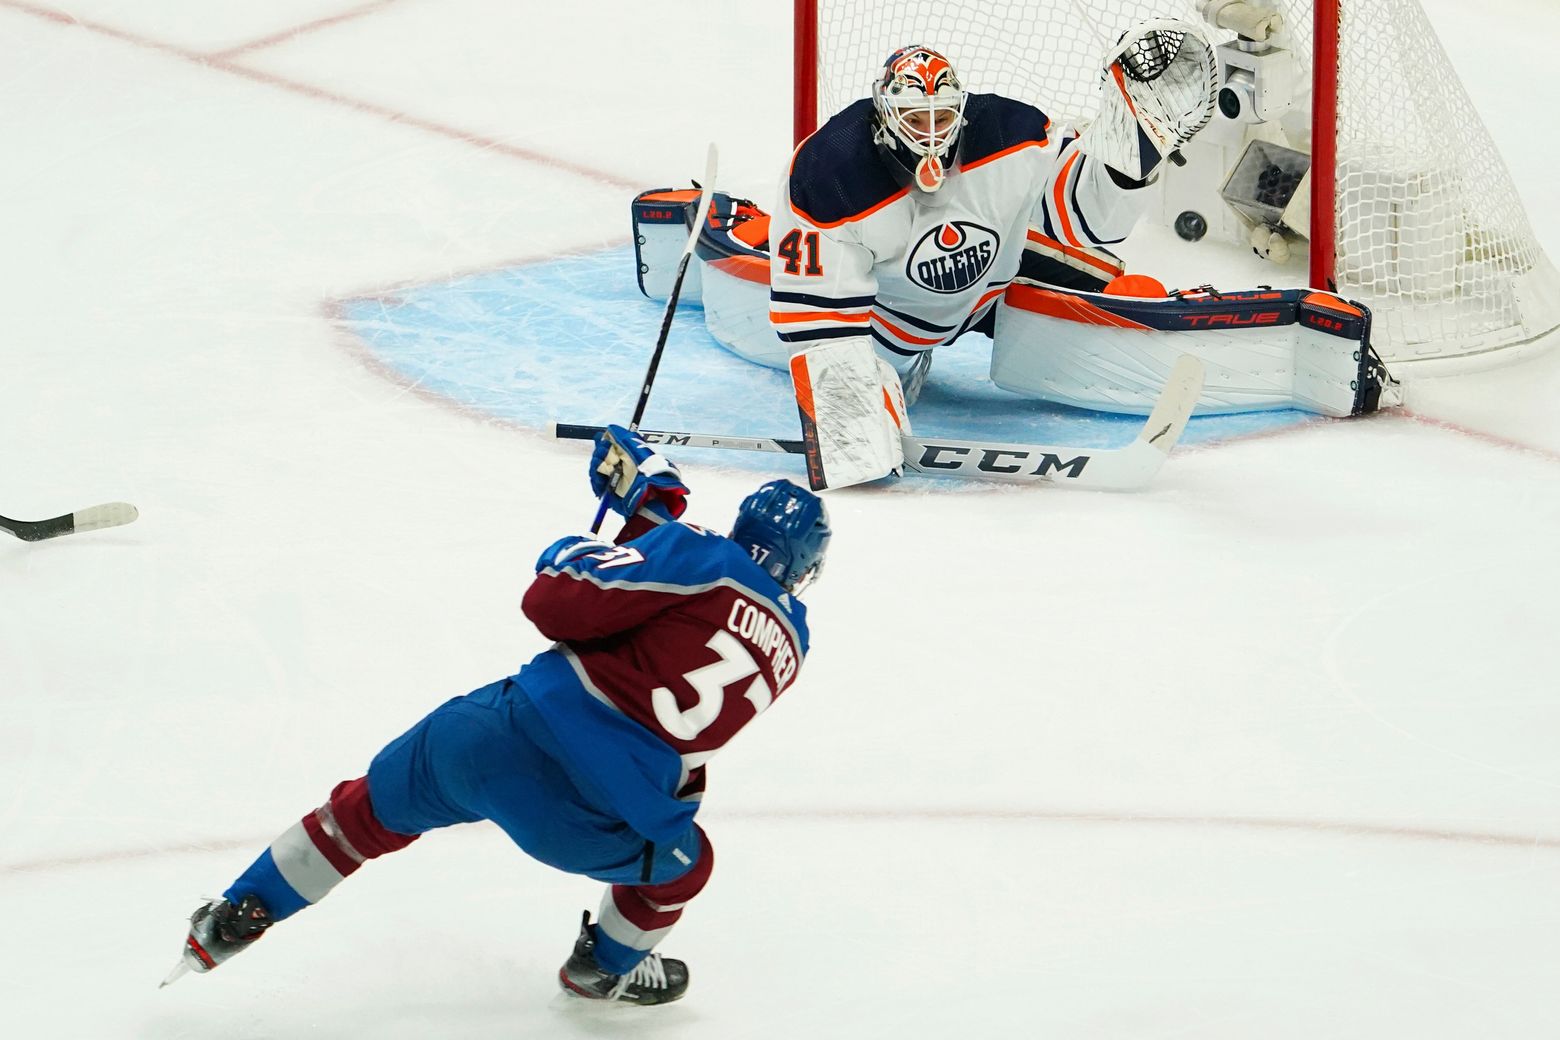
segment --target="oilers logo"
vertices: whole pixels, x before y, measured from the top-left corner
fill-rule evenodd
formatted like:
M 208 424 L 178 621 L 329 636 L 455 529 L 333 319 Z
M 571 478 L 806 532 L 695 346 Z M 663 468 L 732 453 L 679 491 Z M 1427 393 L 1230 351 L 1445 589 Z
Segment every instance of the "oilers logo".
M 979 282 L 991 266 L 998 252 L 1000 238 L 994 230 L 966 221 L 955 221 L 942 224 L 927 232 L 914 247 L 907 262 L 906 275 L 912 282 L 933 292 L 945 294 L 958 293 Z

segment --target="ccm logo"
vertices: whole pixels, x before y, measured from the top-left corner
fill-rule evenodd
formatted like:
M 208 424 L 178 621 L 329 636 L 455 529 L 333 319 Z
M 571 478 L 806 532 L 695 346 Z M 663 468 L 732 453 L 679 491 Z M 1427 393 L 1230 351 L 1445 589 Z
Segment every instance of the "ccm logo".
M 1075 479 L 1081 475 L 1091 456 L 1083 455 L 1064 461 L 1058 455 L 1021 450 L 979 449 L 978 459 L 973 448 L 929 443 L 924 445 L 918 468 L 925 470 L 973 470 L 996 474 L 1012 474 L 1027 472 L 1032 475 L 1045 476 L 1054 473 Z
M 1279 323 L 1282 316 L 1280 312 L 1262 312 L 1243 314 L 1225 312 L 1207 315 L 1187 315 L 1183 317 L 1184 322 L 1193 328 L 1227 327 L 1242 327 L 1260 325 L 1275 325 Z

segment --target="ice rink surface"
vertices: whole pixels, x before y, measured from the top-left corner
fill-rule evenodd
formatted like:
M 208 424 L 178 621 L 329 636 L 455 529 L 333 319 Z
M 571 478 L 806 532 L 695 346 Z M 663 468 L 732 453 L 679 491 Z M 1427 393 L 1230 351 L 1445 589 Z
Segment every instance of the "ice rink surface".
M 517 609 L 537 550 L 590 520 L 583 453 L 388 373 L 339 321 L 339 302 L 623 245 L 631 194 L 697 174 L 708 139 L 721 144 L 723 186 L 766 202 L 789 147 L 789 4 L 281 0 L 217 5 L 189 0 L 0 0 L 0 513 L 37 518 L 116 498 L 141 507 L 134 526 L 0 551 L 0 1031 L 12 1037 L 1084 1038 L 1531 1038 L 1560 1036 L 1560 700 L 1555 597 L 1560 578 L 1560 358 L 1412 385 L 1412 412 L 1179 450 L 1147 493 L 1120 495 L 911 482 L 832 495 L 837 534 L 826 577 L 809 595 L 815 650 L 795 690 L 716 762 L 702 819 L 719 850 L 716 875 L 664 947 L 692 966 L 689 997 L 665 1009 L 605 1008 L 564 999 L 553 978 L 599 886 L 531 863 L 488 825 L 445 831 L 375 864 L 224 970 L 158 991 L 200 895 L 219 892 L 265 843 L 435 703 L 507 674 L 545 645 Z M 1508 161 L 1542 242 L 1560 253 L 1560 137 L 1547 130 L 1560 10 L 1546 0 L 1425 3 Z M 687 462 L 695 518 L 724 525 L 756 471 L 703 455 Z M 1138 266 L 1180 283 L 1177 254 L 1128 253 Z M 600 376 L 587 342 L 578 379 Z

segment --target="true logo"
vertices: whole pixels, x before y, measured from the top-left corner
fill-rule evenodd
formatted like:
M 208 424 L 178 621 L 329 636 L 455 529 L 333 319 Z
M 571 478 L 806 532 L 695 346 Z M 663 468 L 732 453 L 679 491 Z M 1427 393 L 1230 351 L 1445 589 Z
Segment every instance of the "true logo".
M 914 283 L 933 292 L 945 294 L 958 293 L 979 282 L 992 265 L 1000 245 L 1000 238 L 994 230 L 966 221 L 955 221 L 939 225 L 926 233 L 916 244 L 907 261 L 906 276 Z

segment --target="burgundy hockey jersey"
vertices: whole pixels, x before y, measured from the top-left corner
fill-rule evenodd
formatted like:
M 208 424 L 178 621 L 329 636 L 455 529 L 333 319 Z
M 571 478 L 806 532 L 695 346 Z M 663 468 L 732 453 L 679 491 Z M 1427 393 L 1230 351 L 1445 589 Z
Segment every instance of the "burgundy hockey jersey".
M 538 576 L 524 597 L 523 610 L 544 635 L 559 642 L 523 668 L 517 682 L 541 712 L 569 761 L 565 763 L 586 786 L 607 799 L 638 832 L 655 841 L 674 837 L 688 826 L 705 785 L 704 764 L 793 683 L 809 646 L 805 609 L 728 538 L 691 525 L 667 522 L 614 547 L 584 539 L 566 539 L 549 548 L 538 563 Z

